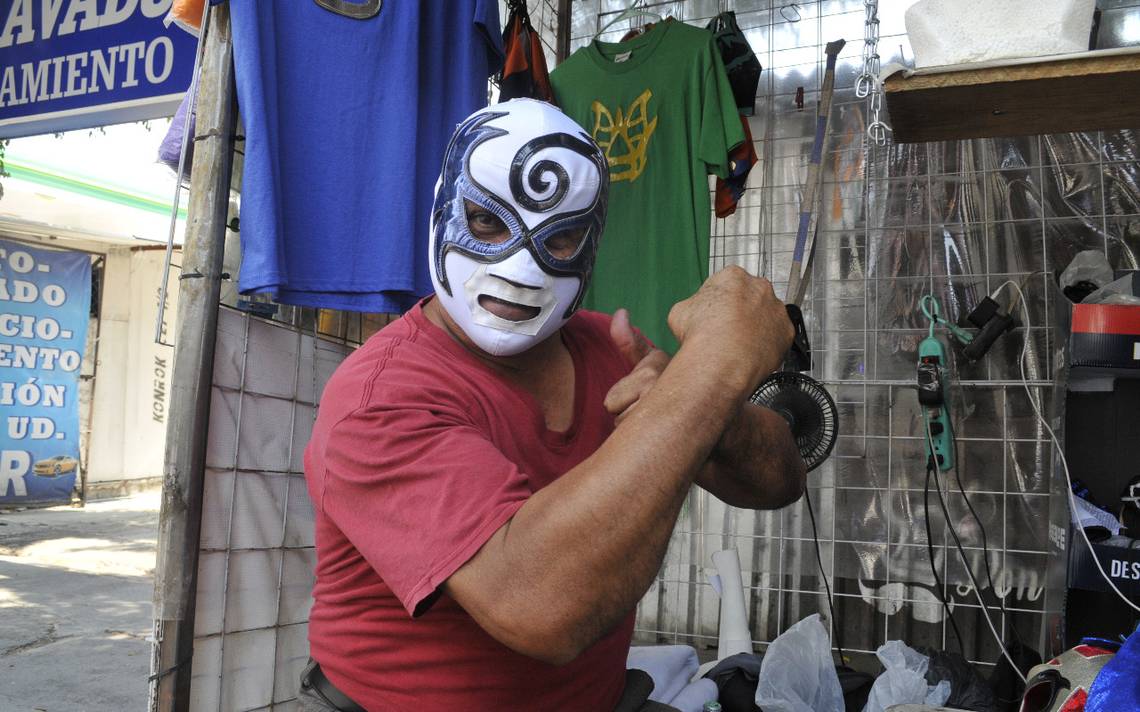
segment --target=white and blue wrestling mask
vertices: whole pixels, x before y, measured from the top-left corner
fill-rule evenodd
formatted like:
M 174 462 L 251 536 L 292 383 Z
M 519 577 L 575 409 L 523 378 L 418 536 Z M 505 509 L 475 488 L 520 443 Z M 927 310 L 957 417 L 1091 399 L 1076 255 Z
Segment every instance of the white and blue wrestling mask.
M 520 98 L 480 110 L 459 124 L 448 146 L 432 209 L 430 232 L 431 276 L 440 304 L 477 347 L 497 357 L 518 354 L 545 340 L 565 324 L 579 307 L 589 281 L 605 219 L 608 189 L 608 171 L 604 154 L 586 131 L 551 104 Z

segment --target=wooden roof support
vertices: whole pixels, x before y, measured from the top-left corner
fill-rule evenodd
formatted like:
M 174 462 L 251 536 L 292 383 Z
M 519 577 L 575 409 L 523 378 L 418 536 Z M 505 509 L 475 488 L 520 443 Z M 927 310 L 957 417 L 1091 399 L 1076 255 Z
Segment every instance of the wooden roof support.
M 903 143 L 1140 127 L 1140 54 L 1115 52 L 1028 63 L 1021 62 L 975 69 L 964 68 L 956 71 L 917 73 L 907 77 L 899 72 L 884 81 L 884 93 L 895 143 Z

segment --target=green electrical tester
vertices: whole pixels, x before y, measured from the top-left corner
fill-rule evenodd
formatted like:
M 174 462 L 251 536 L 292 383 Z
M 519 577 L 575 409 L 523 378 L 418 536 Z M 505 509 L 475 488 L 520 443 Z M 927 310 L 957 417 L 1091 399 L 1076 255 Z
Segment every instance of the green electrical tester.
M 928 458 L 943 472 L 954 468 L 953 432 L 947 404 L 948 363 L 945 349 L 940 339 L 934 335 L 934 326 L 945 321 L 940 318 L 938 301 L 931 295 L 922 297 L 921 306 L 922 312 L 930 321 L 928 336 L 920 342 L 918 350 L 917 376 L 919 401 L 921 406 Z

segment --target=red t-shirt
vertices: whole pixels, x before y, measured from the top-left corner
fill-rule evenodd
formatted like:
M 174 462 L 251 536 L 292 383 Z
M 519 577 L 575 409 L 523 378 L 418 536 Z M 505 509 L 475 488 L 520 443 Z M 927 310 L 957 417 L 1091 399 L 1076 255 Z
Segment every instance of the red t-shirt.
M 534 493 L 589 457 L 614 430 L 613 418 L 602 407 L 608 389 L 630 370 L 609 337 L 610 316 L 580 311 L 560 331 L 576 368 L 573 424 L 563 433 L 548 430 L 536 400 L 526 392 L 500 378 L 422 314 L 422 303 L 382 330 L 346 359 L 327 384 L 305 458 L 306 476 L 315 511 L 317 571 L 309 628 L 311 652 L 333 684 L 369 710 L 610 710 L 621 697 L 634 614 L 571 663 L 558 667 L 518 654 L 491 638 L 451 597 L 436 592 L 442 583 L 475 553 Z

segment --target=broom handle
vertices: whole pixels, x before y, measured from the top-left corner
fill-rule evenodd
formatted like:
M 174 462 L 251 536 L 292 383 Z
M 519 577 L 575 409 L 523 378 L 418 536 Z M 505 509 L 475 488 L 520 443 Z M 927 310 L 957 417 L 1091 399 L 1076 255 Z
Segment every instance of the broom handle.
M 802 302 L 807 285 L 802 278 L 803 272 L 810 268 L 815 246 L 814 234 L 818 217 L 815 207 L 822 183 L 821 162 L 829 127 L 837 58 L 846 41 L 841 39 L 826 44 L 826 67 L 817 111 L 815 137 L 807 174 L 807 179 L 803 196 L 785 302 L 798 305 Z

